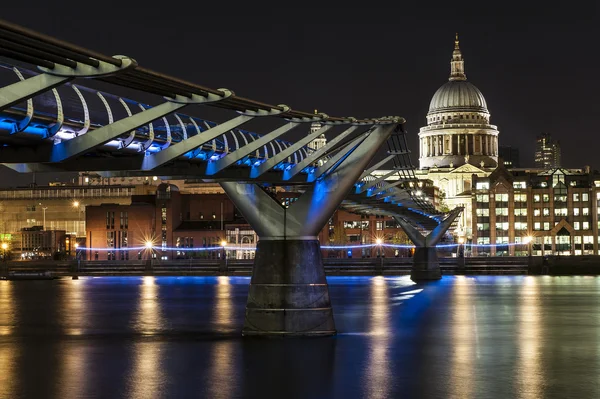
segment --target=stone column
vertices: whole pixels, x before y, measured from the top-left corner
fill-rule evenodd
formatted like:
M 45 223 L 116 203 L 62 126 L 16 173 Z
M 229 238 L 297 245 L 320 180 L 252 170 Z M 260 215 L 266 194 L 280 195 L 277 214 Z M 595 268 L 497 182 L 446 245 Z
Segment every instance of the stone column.
M 442 155 L 445 155 L 446 153 L 446 144 L 445 135 L 441 136 L 442 138 Z
M 469 150 L 468 135 L 465 134 L 464 136 L 465 138 L 465 155 L 469 155 Z

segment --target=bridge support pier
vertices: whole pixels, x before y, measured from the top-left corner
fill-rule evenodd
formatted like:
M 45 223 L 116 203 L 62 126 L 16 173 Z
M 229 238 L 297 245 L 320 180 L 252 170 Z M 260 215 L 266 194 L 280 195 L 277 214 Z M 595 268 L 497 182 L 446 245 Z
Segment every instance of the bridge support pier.
M 255 183 L 219 182 L 224 190 L 259 236 L 247 303 L 244 325 L 242 332 L 243 336 L 319 336 L 332 335 L 336 333 L 328 287 L 323 266 L 320 246 L 317 236 L 342 201 L 351 189 L 378 149 L 387 140 L 397 123 L 375 127 L 367 137 L 348 150 L 343 161 L 333 163 L 323 177 L 310 185 L 300 197 L 287 208 L 281 205 L 274 194 Z
M 458 215 L 462 212 L 463 208 L 455 208 L 445 219 L 440 222 L 438 226 L 434 229 L 426 236 L 422 234 L 412 225 L 402 218 L 396 218 L 396 221 L 400 224 L 407 235 L 413 242 L 415 246 L 415 250 L 411 272 L 411 280 L 416 282 L 421 281 L 429 281 L 441 279 L 442 275 L 436 250 L 436 246 Z

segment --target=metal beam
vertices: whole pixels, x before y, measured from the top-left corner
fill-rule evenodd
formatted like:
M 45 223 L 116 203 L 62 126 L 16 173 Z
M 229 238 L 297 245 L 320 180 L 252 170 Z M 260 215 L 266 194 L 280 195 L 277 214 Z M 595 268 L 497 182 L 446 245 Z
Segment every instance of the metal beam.
M 309 165 L 315 162 L 324 154 L 330 151 L 340 142 L 346 137 L 353 132 L 359 127 L 357 126 L 352 126 L 331 140 L 324 146 L 317 150 L 312 153 L 307 157 L 288 170 L 284 171 L 284 175 L 283 179 L 288 180 L 300 172 Z
M 38 94 L 52 89 L 74 79 L 75 77 L 56 76 L 47 74 L 40 74 L 33 77 L 11 84 L 0 89 L 0 112 L 12 106 L 28 99 Z
M 368 137 L 371 131 L 367 131 L 369 132 L 364 133 L 351 141 L 347 144 L 340 150 L 326 163 L 316 168 L 313 172 L 308 175 L 307 180 L 308 182 L 312 182 L 320 178 L 325 174 L 333 172 L 364 140 Z
M 385 142 L 397 125 L 392 124 L 388 125 L 381 125 L 374 129 L 339 165 L 334 171 L 311 185 L 297 201 L 293 202 L 287 210 L 287 228 L 299 236 L 315 236 L 324 226 L 335 210 L 347 195 L 356 180 L 371 160 L 380 146 Z
M 395 157 L 395 154 L 391 154 L 386 157 L 372 166 L 363 173 L 358 180 L 362 180 L 367 176 L 371 174 L 371 173 L 379 168 L 383 165 L 385 164 Z
M 162 117 L 178 110 L 188 105 L 184 103 L 177 103 L 169 101 L 155 107 L 102 127 L 83 135 L 64 141 L 59 144 L 53 146 L 49 162 L 60 162 L 73 157 L 80 155 L 106 143 L 132 130 L 140 127 Z
M 276 166 L 278 164 L 287 158 L 296 151 L 309 143 L 316 138 L 330 129 L 333 125 L 326 125 L 314 133 L 310 134 L 303 139 L 291 145 L 273 157 L 260 164 L 259 166 L 252 168 L 251 177 L 257 177 Z
M 149 155 L 145 157 L 142 166 L 142 170 L 152 170 L 185 154 L 198 148 L 207 142 L 212 140 L 228 131 L 237 127 L 254 118 L 253 116 L 245 115 L 240 115 L 205 131 L 198 135 L 191 137 L 154 154 Z
M 295 122 L 290 122 L 287 124 L 282 126 L 267 134 L 221 158 L 219 160 L 211 162 L 207 165 L 207 174 L 211 175 L 215 174 L 224 169 L 251 153 L 257 150 L 266 144 L 276 139 L 290 130 L 298 126 L 301 123 Z
M 378 191 L 374 194 L 377 194 L 391 188 L 395 187 L 404 183 L 408 182 L 408 180 L 400 179 L 397 180 L 392 182 L 384 182 L 384 185 L 378 188 Z M 362 191 L 357 191 L 358 193 L 362 193 Z

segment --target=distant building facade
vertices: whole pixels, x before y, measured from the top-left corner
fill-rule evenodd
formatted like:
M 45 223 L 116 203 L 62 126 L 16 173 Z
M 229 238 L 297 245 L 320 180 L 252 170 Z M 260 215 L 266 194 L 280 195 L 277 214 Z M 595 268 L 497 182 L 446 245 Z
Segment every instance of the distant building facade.
M 526 236 L 532 237 L 532 255 L 598 255 L 599 230 L 600 175 L 583 170 L 569 170 L 565 169 L 509 171 L 501 165 L 493 173 L 486 177 L 474 176 L 474 188 L 472 195 L 473 242 L 483 246 L 472 250 L 479 255 L 527 255 L 529 248 L 524 242 Z
M 184 194 L 173 184 L 163 183 L 158 186 L 155 195 L 141 195 L 132 197 L 129 204 L 108 203 L 88 206 L 86 212 L 86 248 L 82 250 L 82 259 L 94 260 L 177 259 L 221 259 L 222 251 L 206 249 L 221 246 L 224 240 L 229 248 L 226 254 L 228 259 L 254 259 L 258 236 L 225 194 Z M 375 244 L 379 238 L 386 243 L 410 244 L 405 234 L 392 218 L 378 214 L 366 215 L 355 214 L 339 209 L 317 236 L 322 245 L 338 245 Z M 407 254 L 408 250 L 404 251 L 381 247 L 331 250 L 323 249 L 323 256 L 342 257 L 402 256 Z M 284 207 L 292 206 L 301 193 L 278 191 L 273 193 Z M 433 186 L 421 188 L 426 192 L 433 191 Z M 151 242 L 152 251 L 144 247 Z
M 543 133 L 536 137 L 536 142 L 534 163 L 536 168 L 542 169 L 561 168 L 561 149 L 559 141 L 553 141 L 551 135 L 548 133 Z
M 11 259 L 20 260 L 57 259 L 65 259 L 75 255 L 75 237 L 68 234 L 63 230 L 43 230 L 43 226 L 31 226 L 11 234 L 11 239 L 8 247 Z
M 499 148 L 499 157 L 502 161 L 504 166 L 509 169 L 516 168 L 521 168 L 520 162 L 519 149 L 515 147 L 511 146 L 504 146 L 500 145 Z

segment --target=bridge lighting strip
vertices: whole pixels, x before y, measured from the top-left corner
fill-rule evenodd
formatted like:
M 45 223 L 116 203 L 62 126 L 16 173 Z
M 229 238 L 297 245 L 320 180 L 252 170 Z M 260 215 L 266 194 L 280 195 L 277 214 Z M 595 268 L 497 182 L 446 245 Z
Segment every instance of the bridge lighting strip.
M 256 251 L 256 247 L 227 246 L 201 247 L 188 248 L 186 247 L 169 247 L 155 246 L 149 247 L 145 246 L 137 247 L 107 248 L 90 248 L 79 246 L 76 251 L 103 251 L 107 252 L 118 251 L 164 251 L 173 251 L 186 252 L 191 251 L 195 252 L 206 251 L 233 250 L 252 251 Z M 405 244 L 388 244 L 384 243 L 380 244 L 372 243 L 374 244 L 346 245 L 320 246 L 321 249 L 336 249 L 340 250 L 345 249 L 357 249 L 379 247 L 385 247 L 403 249 L 408 249 L 415 248 L 415 245 Z M 530 244 L 513 242 L 504 244 L 461 244 L 456 243 L 450 244 L 438 244 L 435 248 L 455 248 L 461 245 L 466 247 L 487 248 L 502 246 L 526 246 Z

